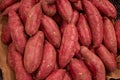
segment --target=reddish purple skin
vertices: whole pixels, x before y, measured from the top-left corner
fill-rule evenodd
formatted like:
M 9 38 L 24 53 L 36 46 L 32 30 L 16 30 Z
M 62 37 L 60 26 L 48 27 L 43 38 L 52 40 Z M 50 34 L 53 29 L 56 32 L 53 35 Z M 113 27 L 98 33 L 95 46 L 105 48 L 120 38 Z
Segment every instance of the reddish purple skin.
M 78 35 L 77 30 L 74 24 L 69 24 L 65 27 L 62 39 L 62 42 L 60 47 L 59 56 L 59 64 L 60 68 L 64 68 L 70 61 L 75 54 L 76 44 L 74 43 L 76 43 L 78 39 Z
M 28 13 L 35 4 L 35 0 L 21 0 L 21 2 L 19 10 L 19 14 L 21 18 L 23 23 L 25 24 L 26 22 L 26 20 Z
M 43 32 L 39 31 L 35 34 L 35 35 L 30 38 L 29 39 L 27 43 L 25 48 L 24 59 L 24 65 L 27 72 L 30 73 L 34 72 L 39 66 L 41 64 L 43 53 L 43 48 L 44 40 L 44 36 Z
M 117 43 L 115 31 L 114 27 L 111 21 L 109 21 L 111 20 L 106 17 L 104 17 L 104 29 L 103 27 L 104 31 L 104 41 L 103 39 L 104 43 L 104 44 L 108 50 L 109 50 L 116 55 L 117 51 Z
M 9 25 L 8 24 L 4 26 L 3 31 L 1 35 L 1 39 L 3 43 L 8 44 L 12 41 L 9 28 Z
M 46 0 L 43 0 L 42 3 L 42 7 L 45 14 L 51 17 L 55 15 L 57 11 L 56 6 L 55 4 L 48 5 L 48 4 Z
M 81 46 L 81 52 L 80 52 L 84 60 L 88 67 L 91 71 L 93 78 L 93 80 L 105 80 L 106 76 L 106 74 L 104 65 L 101 60 L 97 55 L 96 57 L 96 54 L 91 51 L 86 47 L 85 46 Z
M 0 11 L 2 11 L 6 8 L 15 3 L 17 0 L 1 0 L 0 5 Z
M 68 73 L 66 72 L 63 80 L 72 80 L 72 79 Z
M 72 75 L 73 80 L 92 80 L 92 77 L 90 72 L 85 64 L 82 60 L 72 59 L 69 65 L 70 71 L 71 77 Z
M 120 20 L 117 20 L 115 24 L 115 29 L 117 41 L 118 50 L 120 50 Z
M 111 18 L 115 18 L 117 14 L 117 12 L 115 6 L 108 0 L 91 0 L 92 3 L 96 6 L 98 10 L 106 16 Z
M 16 12 L 12 10 L 12 11 L 9 12 L 9 17 L 8 21 L 10 32 L 13 42 L 13 43 L 15 46 L 15 47 L 17 50 L 18 51 L 22 54 L 23 54 L 26 43 L 27 39 L 26 41 L 26 36 L 24 32 L 24 28 L 17 13 Z
M 79 36 L 79 40 L 82 45 L 89 46 L 91 44 L 92 40 L 91 32 L 89 26 L 85 17 L 83 14 L 80 14 L 79 19 L 77 24 L 77 28 Z
M 16 11 L 18 10 L 20 6 L 20 2 L 18 2 L 6 8 L 4 12 L 2 14 L 3 16 L 8 15 L 9 11 L 13 10 Z
M 45 80 L 63 80 L 65 74 L 65 70 L 61 69 L 58 69 L 58 70 L 52 72 Z
M 42 13 L 42 11 L 39 3 L 33 6 L 33 7 L 29 12 L 27 16 L 27 18 L 25 26 L 25 30 L 28 35 L 31 36 L 35 35 L 39 29 L 41 21 Z
M 39 68 L 36 76 L 38 80 L 42 80 L 46 78 L 53 70 L 55 68 L 56 62 L 56 52 L 54 47 L 53 46 L 53 45 L 46 41 L 44 46 L 44 50 L 43 59 L 41 64 Z
M 71 22 L 72 23 L 76 25 L 79 17 L 79 12 L 75 10 L 73 12 L 73 16 Z
M 96 49 L 96 52 L 97 54 L 100 58 L 104 64 L 108 71 L 112 72 L 117 68 L 117 64 L 115 58 L 115 56 L 108 51 L 108 50 L 105 46 L 101 44 L 99 48 Z
M 45 34 L 45 35 L 49 42 L 57 48 L 61 47 L 60 46 L 61 40 L 61 36 L 59 28 L 55 21 L 51 18 L 45 15 L 43 15 L 42 20 L 42 29 Z
M 83 10 L 82 4 L 81 0 L 76 1 L 78 2 L 73 3 L 73 5 L 74 9 L 79 10 L 77 11 Z
M 103 38 L 103 21 L 101 16 L 98 10 L 97 9 L 90 1 L 86 0 L 82 0 L 83 7 L 86 14 L 88 23 L 89 23 L 92 34 L 93 46 L 94 47 L 99 47 L 102 42 Z
M 66 22 L 70 23 L 71 19 L 72 21 L 73 12 L 72 7 L 69 1 L 67 0 L 56 0 L 57 6 L 58 11 L 61 16 Z

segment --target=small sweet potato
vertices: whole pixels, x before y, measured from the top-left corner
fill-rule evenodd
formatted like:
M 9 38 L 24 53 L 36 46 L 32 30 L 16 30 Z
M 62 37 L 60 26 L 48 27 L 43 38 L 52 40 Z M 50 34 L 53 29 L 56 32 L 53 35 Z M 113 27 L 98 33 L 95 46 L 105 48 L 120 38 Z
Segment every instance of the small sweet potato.
M 59 69 L 57 70 L 52 72 L 46 79 L 47 80 L 63 80 L 65 74 L 65 70 L 63 69 Z
M 11 36 L 16 49 L 18 49 L 16 50 L 23 54 L 26 43 L 26 39 L 27 41 L 26 36 L 24 32 L 24 28 L 21 22 L 19 17 L 15 11 L 11 10 L 9 13 L 9 17 L 8 22 Z
M 120 20 L 117 20 L 115 24 L 115 29 L 117 41 L 118 50 L 120 50 Z
M 1 0 L 0 5 L 0 11 L 2 11 L 6 8 L 8 7 L 17 1 L 18 0 Z
M 76 28 L 74 24 L 68 24 L 65 28 L 63 33 L 62 42 L 60 47 L 59 56 L 59 61 L 58 59 L 60 68 L 64 68 L 70 61 L 74 55 L 75 53 L 76 44 L 74 44 L 78 41 L 76 41 L 78 37 L 77 29 Z
M 117 43 L 115 31 L 114 27 L 111 21 L 109 21 L 111 20 L 106 17 L 104 17 L 104 28 L 103 26 L 104 34 L 104 44 L 108 50 L 109 50 L 113 53 L 116 54 L 117 52 Z
M 24 65 L 27 72 L 30 73 L 34 72 L 39 66 L 41 64 L 43 53 L 43 48 L 44 40 L 44 36 L 43 32 L 39 31 L 34 35 L 35 36 L 30 37 L 27 43 L 25 48 L 24 59 Z
M 28 13 L 35 4 L 35 0 L 21 0 L 19 10 L 19 14 L 21 18 L 23 23 L 25 24 L 26 22 L 26 18 L 28 14 Z
M 12 10 L 17 11 L 19 9 L 20 3 L 21 2 L 18 2 L 6 8 L 4 12 L 3 11 L 2 15 L 7 15 L 11 9 Z
M 47 0 L 42 0 L 42 8 L 45 14 L 49 16 L 50 16 L 50 17 L 55 15 L 57 10 L 56 9 L 56 5 L 54 4 L 49 5 L 47 4 Z
M 56 0 L 57 5 L 56 3 L 58 10 L 58 11 L 61 16 L 66 22 L 70 23 L 71 19 L 72 19 L 73 13 L 72 7 L 69 1 L 67 0 Z
M 94 54 L 96 53 L 91 52 L 87 47 L 83 46 L 81 46 L 81 54 L 84 59 L 84 60 L 88 67 L 91 71 L 92 72 L 93 80 L 105 80 L 106 72 L 105 74 L 105 69 L 104 65 L 99 57 Z
M 42 29 L 45 34 L 45 35 L 49 42 L 57 48 L 61 47 L 60 46 L 61 40 L 61 36 L 58 25 L 56 23 L 53 19 L 45 15 L 43 15 L 41 25 L 42 23 Z
M 72 59 L 69 65 L 70 71 L 71 77 L 72 75 L 73 80 L 92 80 L 91 74 L 87 67 L 82 60 Z
M 52 45 L 51 43 L 50 45 L 50 43 L 46 41 L 44 46 L 44 50 L 43 59 L 41 64 L 39 68 L 36 76 L 38 80 L 43 80 L 45 78 L 51 73 L 55 66 L 56 62 L 56 53 L 55 49 Z
M 79 12 L 75 10 L 73 12 L 73 16 L 71 22 L 72 23 L 76 25 L 79 17 Z
M 90 26 L 92 34 L 93 44 L 94 47 L 99 47 L 102 42 L 103 38 L 103 21 L 101 16 L 99 12 L 95 6 L 88 0 L 82 0 L 83 7 L 87 17 L 87 20 Z
M 115 56 L 109 52 L 105 46 L 101 44 L 99 48 L 96 49 L 96 53 L 100 58 L 104 64 L 108 71 L 112 72 L 117 68 L 117 64 L 115 58 Z
M 82 4 L 81 0 L 77 0 L 79 1 L 72 3 L 72 4 L 74 8 L 74 9 L 79 10 L 77 11 L 83 10 Z
M 34 5 L 30 11 L 28 13 L 26 23 L 25 25 L 25 29 L 26 33 L 30 36 L 35 35 L 33 34 L 37 33 L 38 30 L 40 26 L 42 14 L 42 12 L 40 4 L 39 3 L 35 5 Z
M 1 39 L 3 43 L 8 44 L 12 41 L 10 33 L 9 24 L 7 24 L 3 27 L 3 31 L 1 35 Z
M 101 1 L 97 0 L 91 0 L 92 3 L 96 6 L 98 10 L 106 16 L 111 18 L 115 18 L 117 14 L 116 8 L 114 6 L 109 0 L 99 0 Z
M 89 26 L 85 17 L 83 14 L 80 14 L 79 19 L 77 24 L 77 28 L 79 36 L 79 40 L 82 45 L 89 46 L 91 44 L 92 40 L 91 32 Z
M 62 80 L 72 80 L 72 79 L 68 73 L 66 72 L 64 76 L 64 79 Z

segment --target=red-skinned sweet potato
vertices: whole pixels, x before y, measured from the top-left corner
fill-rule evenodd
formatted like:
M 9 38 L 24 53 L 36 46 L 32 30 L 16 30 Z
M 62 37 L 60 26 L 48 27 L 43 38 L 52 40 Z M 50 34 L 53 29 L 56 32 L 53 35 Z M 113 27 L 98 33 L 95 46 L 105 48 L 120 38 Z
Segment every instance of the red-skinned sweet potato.
M 82 4 L 81 0 L 77 0 L 79 1 L 73 3 L 72 6 L 73 4 L 74 9 L 79 10 L 77 11 L 83 10 L 82 5 Z
M 56 47 L 57 48 L 61 47 L 60 46 L 61 40 L 61 35 L 58 27 L 55 21 L 51 18 L 45 15 L 43 15 L 42 19 L 42 23 L 41 23 L 42 25 L 42 29 L 45 34 L 45 35 L 50 43 Z
M 98 10 L 106 16 L 111 18 L 115 18 L 117 14 L 116 8 L 114 6 L 109 0 L 100 0 L 102 1 L 96 0 L 91 0 L 92 3 L 96 6 Z
M 104 33 L 104 44 L 108 50 L 109 50 L 113 53 L 116 54 L 117 52 L 117 43 L 115 31 L 114 27 L 111 21 L 109 21 L 111 20 L 106 17 L 104 17 L 104 29 L 103 27 Z
M 67 0 L 56 0 L 57 5 L 56 3 L 58 10 L 58 11 L 61 16 L 66 22 L 70 23 L 71 19 L 72 19 L 73 13 L 72 7 L 69 1 Z
M 20 4 L 19 13 L 19 14 L 21 18 L 23 23 L 25 24 L 26 22 L 26 18 L 28 14 L 28 13 L 35 4 L 35 0 L 28 0 L 30 1 L 26 0 L 21 0 Z
M 17 1 L 18 0 L 1 0 L 0 5 L 0 11 L 2 11 L 6 8 L 8 7 Z
M 108 71 L 112 72 L 117 68 L 117 64 L 115 58 L 115 56 L 109 52 L 105 46 L 101 44 L 99 48 L 96 49 L 96 53 L 100 58 L 104 64 Z
M 28 35 L 31 36 L 35 34 L 35 32 L 36 34 L 40 26 L 42 14 L 42 12 L 40 4 L 39 3 L 35 5 L 34 5 L 32 9 L 28 12 L 27 18 L 25 26 L 25 30 Z
M 82 60 L 72 59 L 69 65 L 70 71 L 71 77 L 72 75 L 73 80 L 92 80 L 91 74 L 87 67 Z
M 43 53 L 43 48 L 44 40 L 44 36 L 43 32 L 39 31 L 35 34 L 35 35 L 30 38 L 29 39 L 27 43 L 25 48 L 24 59 L 24 65 L 27 72 L 30 73 L 34 72 L 39 66 L 41 64 Z
M 115 24 L 115 29 L 117 41 L 118 50 L 120 50 L 120 20 L 117 20 Z
M 87 47 L 83 46 L 81 46 L 81 50 L 80 54 L 81 54 L 84 60 L 88 67 L 91 71 L 93 78 L 93 80 L 105 80 L 105 74 L 106 76 L 104 64 L 102 62 L 99 57 L 94 54 L 96 53 L 91 52 Z
M 102 18 L 98 10 L 97 9 L 90 1 L 86 0 L 82 0 L 83 7 L 87 17 L 87 20 L 90 26 L 92 34 L 93 46 L 95 47 L 99 47 L 102 42 L 103 38 L 103 23 Z
M 13 10 L 16 11 L 19 9 L 20 3 L 21 2 L 18 2 L 6 8 L 5 10 L 2 14 L 2 15 L 6 15 L 10 12 L 9 11 Z
M 16 12 L 12 10 L 12 11 L 9 12 L 9 17 L 8 22 L 11 36 L 16 49 L 18 49 L 16 50 L 23 54 L 26 43 L 27 39 L 26 41 L 26 36 L 24 32 L 24 28 L 21 22 L 19 17 Z
M 83 14 L 80 14 L 79 19 L 77 24 L 77 28 L 79 36 L 79 40 L 82 45 L 89 46 L 91 44 L 92 40 L 91 32 L 89 26 L 85 17 Z
M 59 61 L 58 59 L 60 68 L 64 68 L 70 61 L 74 55 L 75 54 L 76 44 L 75 43 L 77 42 L 78 36 L 77 30 L 74 24 L 68 24 L 65 28 L 63 34 L 62 41 L 59 53 Z
M 45 80 L 63 80 L 65 74 L 65 70 L 61 69 L 58 69 L 58 70 L 52 72 Z
M 44 46 L 44 50 L 43 59 L 41 64 L 38 70 L 37 75 L 36 74 L 37 79 L 41 80 L 45 78 L 51 73 L 55 66 L 56 62 L 56 53 L 55 49 L 52 45 L 51 43 L 50 45 L 50 43 L 46 41 Z

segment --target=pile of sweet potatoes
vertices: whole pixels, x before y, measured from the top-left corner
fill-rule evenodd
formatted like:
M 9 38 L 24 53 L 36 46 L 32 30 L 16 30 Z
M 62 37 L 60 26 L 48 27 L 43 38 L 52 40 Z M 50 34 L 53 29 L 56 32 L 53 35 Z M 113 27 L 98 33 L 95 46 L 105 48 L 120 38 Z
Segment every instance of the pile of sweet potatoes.
M 108 0 L 2 0 L 0 4 L 0 10 L 2 13 L 2 17 L 7 16 L 8 18 L 7 24 L 3 28 L 2 38 L 2 42 L 9 46 L 8 49 L 8 61 L 9 65 L 14 72 L 16 76 L 16 80 L 106 80 L 106 74 L 114 71 L 117 67 L 116 57 L 118 52 L 120 49 L 120 20 L 113 21 L 118 13 L 112 3 Z

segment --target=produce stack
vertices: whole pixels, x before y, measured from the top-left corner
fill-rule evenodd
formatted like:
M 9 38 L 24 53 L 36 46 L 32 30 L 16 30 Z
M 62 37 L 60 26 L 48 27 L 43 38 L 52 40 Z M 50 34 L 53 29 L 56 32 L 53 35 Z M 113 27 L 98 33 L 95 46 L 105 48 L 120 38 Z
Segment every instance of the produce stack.
M 0 9 L 2 12 L 2 17 L 6 16 L 8 18 L 7 23 L 4 27 L 1 38 L 3 43 L 9 46 L 8 49 L 8 54 L 7 58 L 10 68 L 15 72 L 16 80 L 106 80 L 106 74 L 114 71 L 117 69 L 117 65 L 116 58 L 119 54 L 118 53 L 120 49 L 120 20 L 114 21 L 115 17 L 116 19 L 117 12 L 113 4 L 108 0 L 19 0 L 2 0 L 0 4 Z

